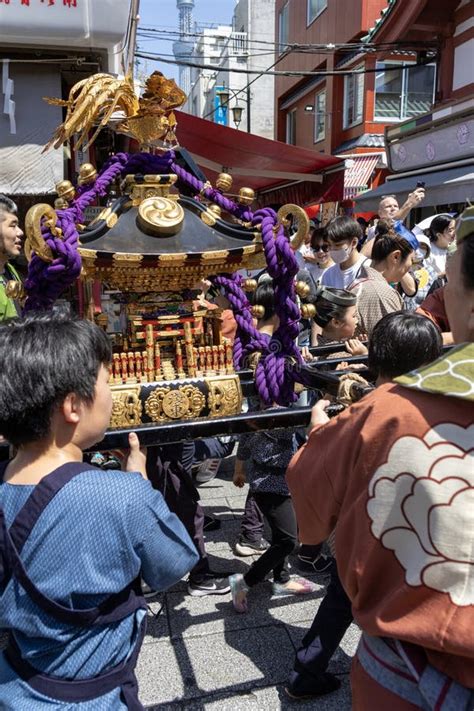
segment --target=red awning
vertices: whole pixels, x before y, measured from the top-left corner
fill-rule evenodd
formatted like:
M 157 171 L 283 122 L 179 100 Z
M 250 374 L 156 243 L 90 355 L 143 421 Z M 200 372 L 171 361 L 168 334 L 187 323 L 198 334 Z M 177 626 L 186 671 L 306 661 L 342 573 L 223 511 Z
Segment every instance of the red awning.
M 311 150 L 264 138 L 199 118 L 177 110 L 176 117 L 178 122 L 177 135 L 180 142 L 192 155 L 196 162 L 213 182 L 219 172 L 230 172 L 234 179 L 232 192 L 238 192 L 239 187 L 248 186 L 255 190 L 260 202 L 268 203 L 297 201 L 300 205 L 317 202 L 343 199 L 343 160 L 315 152 Z
M 349 199 L 362 192 L 368 190 L 369 186 L 370 178 L 380 158 L 379 153 L 367 156 L 354 156 L 352 160 L 352 166 L 346 169 L 344 183 L 344 199 Z

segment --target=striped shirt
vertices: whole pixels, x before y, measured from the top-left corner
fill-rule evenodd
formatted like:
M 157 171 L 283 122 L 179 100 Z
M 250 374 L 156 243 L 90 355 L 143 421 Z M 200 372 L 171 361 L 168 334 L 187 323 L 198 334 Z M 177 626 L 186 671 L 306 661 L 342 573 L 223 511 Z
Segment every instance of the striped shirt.
M 403 309 L 403 300 L 399 293 L 389 284 L 381 273 L 371 267 L 365 267 L 367 278 L 358 280 L 352 284 L 350 288 L 358 294 L 357 306 L 359 315 L 359 323 L 357 331 L 360 335 L 366 333 L 369 337 L 378 321 L 387 314 L 399 311 Z

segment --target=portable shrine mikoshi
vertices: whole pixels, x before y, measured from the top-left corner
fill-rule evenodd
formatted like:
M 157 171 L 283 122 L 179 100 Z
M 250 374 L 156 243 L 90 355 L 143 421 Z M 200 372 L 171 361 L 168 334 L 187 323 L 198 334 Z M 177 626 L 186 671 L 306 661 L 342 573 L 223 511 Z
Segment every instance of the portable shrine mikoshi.
M 176 144 L 174 111 L 186 98 L 174 83 L 156 72 L 147 81 L 145 94 L 137 100 L 129 77 L 114 81 L 107 75 L 96 75 L 72 88 L 68 101 L 49 100 L 67 107 L 66 117 L 52 141 L 56 148 L 79 132 L 78 147 L 92 140 L 120 108 L 123 116 L 114 128 L 137 138 L 142 152 L 114 154 L 99 173 L 90 163 L 81 166 L 76 187 L 66 180 L 57 185 L 58 198 L 54 209 L 47 204 L 34 205 L 27 214 L 25 251 L 29 260 L 25 311 L 51 308 L 57 298 L 78 279 L 90 294 L 93 282 L 102 284 L 99 313 L 87 313 L 111 334 L 114 350 L 111 377 L 114 405 L 111 426 L 121 432 L 140 426 L 154 432 L 161 423 L 180 423 L 200 418 L 221 420 L 241 412 L 242 396 L 241 378 L 235 371 L 244 368 L 253 352 L 262 353 L 255 372 L 255 388 L 265 405 L 295 403 L 294 382 L 315 381 L 317 374 L 307 374 L 295 341 L 304 307 L 299 304 L 294 278 L 298 269 L 294 253 L 308 230 L 308 219 L 302 208 L 288 204 L 276 212 L 268 208 L 252 211 L 253 190 L 241 187 L 238 195 L 231 195 L 232 177 L 222 172 L 213 187 L 185 150 Z M 271 339 L 262 339 L 255 327 L 245 285 L 238 269 L 266 268 L 276 286 L 276 308 L 281 324 Z M 190 292 L 200 280 L 208 278 L 228 296 L 239 329 L 233 346 L 222 337 L 220 313 L 194 300 Z M 85 209 L 99 201 L 107 202 L 97 218 L 84 227 Z M 290 242 L 284 230 L 286 220 L 291 213 L 298 229 Z M 99 124 L 94 136 L 89 140 L 90 131 Z M 112 185 L 116 196 L 109 196 Z

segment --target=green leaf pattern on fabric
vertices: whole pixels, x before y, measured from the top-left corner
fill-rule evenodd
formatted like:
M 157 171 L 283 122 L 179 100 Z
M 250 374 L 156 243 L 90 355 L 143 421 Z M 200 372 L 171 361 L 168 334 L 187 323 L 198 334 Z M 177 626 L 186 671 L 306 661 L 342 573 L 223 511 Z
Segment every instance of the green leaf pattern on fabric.
M 454 348 L 433 363 L 395 379 L 396 383 L 406 387 L 422 391 L 474 401 L 474 343 L 467 343 Z

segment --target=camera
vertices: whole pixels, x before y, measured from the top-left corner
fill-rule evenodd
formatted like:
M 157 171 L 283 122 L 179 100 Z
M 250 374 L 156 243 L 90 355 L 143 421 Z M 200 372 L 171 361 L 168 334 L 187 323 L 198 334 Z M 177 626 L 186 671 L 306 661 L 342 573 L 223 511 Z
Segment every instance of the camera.
M 425 184 L 427 184 L 423 181 L 418 181 L 416 184 L 416 188 L 425 188 Z

